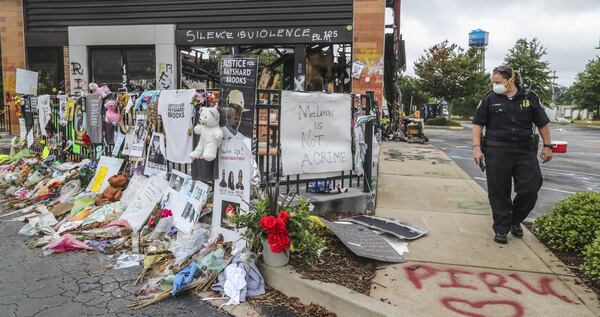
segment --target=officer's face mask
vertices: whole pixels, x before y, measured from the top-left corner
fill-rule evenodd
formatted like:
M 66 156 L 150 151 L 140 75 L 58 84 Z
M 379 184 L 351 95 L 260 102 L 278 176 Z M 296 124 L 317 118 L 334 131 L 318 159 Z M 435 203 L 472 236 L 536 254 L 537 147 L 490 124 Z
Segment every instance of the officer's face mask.
M 508 90 L 507 86 L 513 79 L 512 77 L 509 79 L 504 83 L 493 83 L 493 92 L 500 95 L 505 94 Z

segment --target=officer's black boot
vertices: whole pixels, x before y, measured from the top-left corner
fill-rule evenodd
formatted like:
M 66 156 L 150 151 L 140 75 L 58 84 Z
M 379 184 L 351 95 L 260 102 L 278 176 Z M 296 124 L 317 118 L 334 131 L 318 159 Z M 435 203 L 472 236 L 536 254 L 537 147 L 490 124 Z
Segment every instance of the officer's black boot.
M 523 235 L 523 231 L 520 225 L 518 224 L 516 225 L 512 225 L 510 231 L 512 234 L 513 235 L 517 237 L 522 237 Z
M 507 239 L 507 234 L 501 233 L 496 233 L 494 239 L 495 242 L 502 244 L 507 244 L 508 240 Z

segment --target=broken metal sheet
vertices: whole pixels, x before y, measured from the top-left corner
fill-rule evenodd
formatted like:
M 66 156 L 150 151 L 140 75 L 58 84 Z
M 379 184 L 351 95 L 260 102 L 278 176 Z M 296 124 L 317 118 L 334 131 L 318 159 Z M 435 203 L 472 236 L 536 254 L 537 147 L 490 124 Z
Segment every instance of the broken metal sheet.
M 340 223 L 330 222 L 322 218 L 321 219 L 323 222 L 343 243 L 347 247 L 354 253 L 359 256 L 386 262 L 397 263 L 401 263 L 405 262 L 401 255 L 383 238 L 364 226 L 350 223 Z
M 405 222 L 399 222 L 392 219 L 381 217 L 362 215 L 354 217 L 350 218 L 344 220 L 376 230 L 391 234 L 402 239 L 413 240 L 425 235 L 428 232 Z

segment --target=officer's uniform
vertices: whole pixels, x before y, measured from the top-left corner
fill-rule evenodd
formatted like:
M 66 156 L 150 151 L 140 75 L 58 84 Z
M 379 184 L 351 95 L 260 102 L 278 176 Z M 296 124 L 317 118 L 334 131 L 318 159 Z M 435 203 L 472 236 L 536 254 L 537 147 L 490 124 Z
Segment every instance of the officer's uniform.
M 488 195 L 493 214 L 493 228 L 496 233 L 508 233 L 510 226 L 520 224 L 528 215 L 536 204 L 538 192 L 542 185 L 543 180 L 537 157 L 537 144 L 533 144 L 532 139 L 534 134 L 533 123 L 540 129 L 549 123 L 549 119 L 535 94 L 520 88 L 511 101 L 506 95 L 500 95 L 490 92 L 483 97 L 477 109 L 472 123 L 478 125 L 485 126 L 487 145 L 484 150 L 485 155 Z M 513 201 L 511 198 L 511 185 L 513 178 L 516 195 Z

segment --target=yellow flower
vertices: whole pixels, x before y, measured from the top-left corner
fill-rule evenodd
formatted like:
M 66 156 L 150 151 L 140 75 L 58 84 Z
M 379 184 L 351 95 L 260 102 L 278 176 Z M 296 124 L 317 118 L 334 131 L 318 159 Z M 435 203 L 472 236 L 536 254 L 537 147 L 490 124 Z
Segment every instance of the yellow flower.
M 315 224 L 321 227 L 326 227 L 322 220 L 318 217 L 313 215 L 312 215 L 307 218 Z

